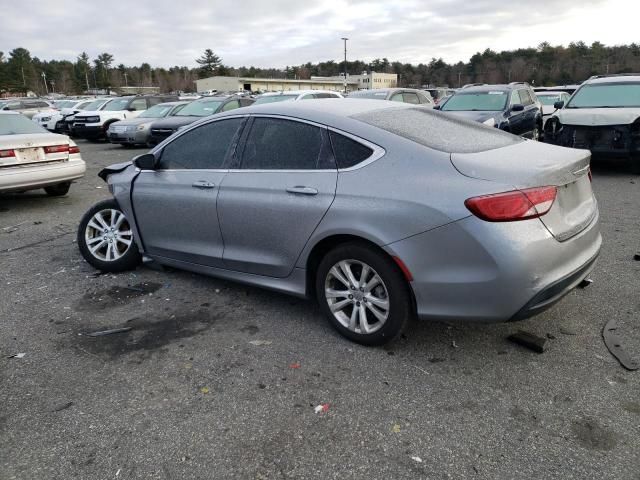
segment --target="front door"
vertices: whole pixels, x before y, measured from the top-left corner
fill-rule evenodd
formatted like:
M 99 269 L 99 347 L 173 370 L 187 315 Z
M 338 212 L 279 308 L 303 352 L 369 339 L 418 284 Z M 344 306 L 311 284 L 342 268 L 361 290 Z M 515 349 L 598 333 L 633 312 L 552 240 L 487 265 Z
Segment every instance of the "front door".
M 244 119 L 239 117 L 221 120 L 201 125 L 177 137 L 162 149 L 156 171 L 142 171 L 135 181 L 133 188 L 133 204 L 137 223 L 145 249 L 149 255 L 198 264 L 218 267 L 222 266 L 223 243 L 216 211 L 216 205 L 220 186 L 225 175 L 224 163 Z
M 242 147 L 238 152 L 238 168 L 231 170 L 223 179 L 218 200 L 218 214 L 225 245 L 224 263 L 227 269 L 274 277 L 287 277 L 292 271 L 297 259 L 309 238 L 327 211 L 334 199 L 337 179 L 337 171 L 325 128 L 299 121 L 267 117 L 255 117 Z

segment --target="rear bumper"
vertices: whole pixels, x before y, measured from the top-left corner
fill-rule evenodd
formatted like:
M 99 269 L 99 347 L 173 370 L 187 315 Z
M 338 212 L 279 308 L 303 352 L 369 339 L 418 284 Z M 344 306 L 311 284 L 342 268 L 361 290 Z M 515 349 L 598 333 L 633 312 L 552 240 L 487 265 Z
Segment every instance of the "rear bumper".
M 7 192 L 28 190 L 40 188 L 64 182 L 75 180 L 84 176 L 86 169 L 85 163 L 81 158 L 77 158 L 63 162 L 55 162 L 38 165 L 15 167 L 0 169 L 0 192 L 6 193 Z
M 136 132 L 138 131 L 126 132 L 117 132 L 107 131 L 107 137 L 111 143 L 130 145 L 142 144 L 146 145 L 148 140 L 149 135 L 149 131 Z
M 517 222 L 501 223 L 485 222 L 475 217 L 470 217 L 386 246 L 386 250 L 392 255 L 398 256 L 407 266 L 413 277 L 411 287 L 415 296 L 418 316 L 425 319 L 497 322 L 526 318 L 544 310 L 568 293 L 590 273 L 602 244 L 597 214 L 590 225 L 577 235 L 563 242 L 558 242 L 538 219 Z

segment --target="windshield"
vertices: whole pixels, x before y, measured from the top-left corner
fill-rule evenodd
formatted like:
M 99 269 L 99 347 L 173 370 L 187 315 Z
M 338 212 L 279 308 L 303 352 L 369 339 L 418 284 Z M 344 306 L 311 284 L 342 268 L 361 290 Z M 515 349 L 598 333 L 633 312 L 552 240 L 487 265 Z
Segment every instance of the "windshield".
M 640 107 L 640 83 L 628 83 L 612 83 L 584 85 L 577 91 L 568 103 L 567 108 L 609 108 Z
M 203 117 L 211 115 L 215 113 L 224 100 L 218 99 L 219 100 L 214 100 L 196 101 L 191 103 L 181 110 L 176 116 L 196 116 Z
M 90 103 L 83 108 L 83 110 L 92 111 L 99 110 L 101 106 L 103 106 L 105 102 L 105 100 L 97 100 Z
M 293 100 L 299 95 L 272 95 L 268 96 L 260 97 L 254 102 L 254 105 L 272 103 L 291 100 Z
M 59 109 L 66 108 L 70 108 L 74 106 L 76 102 L 74 101 L 57 101 L 59 102 L 55 102 L 55 107 Z
M 375 92 L 377 91 L 368 91 L 366 92 L 354 92 L 349 94 L 349 98 L 359 98 L 374 99 L 385 100 L 387 96 L 388 91 Z
M 541 95 L 540 93 L 536 93 L 537 97 L 543 105 L 552 106 L 556 102 L 560 101 L 561 99 L 559 94 L 553 95 Z
M 446 103 L 442 106 L 442 111 L 499 111 L 504 110 L 508 99 L 508 92 L 504 91 L 483 91 L 485 92 L 462 93 L 458 93 L 449 98 Z
M 166 105 L 160 104 L 152 107 L 140 114 L 138 118 L 161 118 L 167 116 L 172 107 L 171 105 Z
M 0 117 L 0 135 L 32 134 L 43 133 L 48 133 L 48 131 L 38 125 L 22 115 L 16 114 L 2 114 Z
M 121 111 L 126 109 L 130 101 L 130 99 L 124 98 L 122 99 L 115 99 L 108 102 L 103 109 L 105 111 Z

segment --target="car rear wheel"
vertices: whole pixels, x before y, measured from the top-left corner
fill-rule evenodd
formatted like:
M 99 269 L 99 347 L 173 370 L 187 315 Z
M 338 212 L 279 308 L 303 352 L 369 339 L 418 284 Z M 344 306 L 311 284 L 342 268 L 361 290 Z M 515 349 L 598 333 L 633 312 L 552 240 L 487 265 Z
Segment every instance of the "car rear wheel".
M 77 236 L 77 240 L 80 251 L 86 261 L 97 269 L 108 272 L 119 272 L 133 269 L 140 263 L 141 257 L 134 239 L 130 223 L 114 199 L 110 199 L 98 203 L 88 210 L 81 220 Z
M 364 244 L 351 243 L 339 246 L 327 253 L 320 263 L 316 273 L 316 293 L 320 306 L 334 328 L 340 333 L 351 340 L 366 345 L 381 345 L 394 339 L 403 331 L 411 315 L 412 305 L 408 284 L 400 270 L 390 257 Z
M 58 184 L 49 186 L 44 188 L 45 192 L 50 196 L 63 196 L 67 194 L 71 186 L 71 182 L 65 182 Z

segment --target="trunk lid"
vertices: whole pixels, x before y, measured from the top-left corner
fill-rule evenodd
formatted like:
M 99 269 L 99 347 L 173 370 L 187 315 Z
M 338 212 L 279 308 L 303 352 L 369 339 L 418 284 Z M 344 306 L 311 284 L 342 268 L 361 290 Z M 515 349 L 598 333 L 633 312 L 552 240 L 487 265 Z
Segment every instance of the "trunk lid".
M 597 203 L 593 194 L 589 177 L 590 151 L 558 147 L 531 141 L 527 141 L 506 147 L 477 153 L 452 153 L 451 161 L 455 168 L 465 176 L 510 185 L 517 189 L 548 186 L 557 186 L 557 194 L 553 205 L 547 214 L 539 218 L 554 237 L 559 241 L 564 241 L 578 234 L 591 223 L 597 213 Z
M 0 168 L 32 164 L 42 162 L 64 161 L 68 159 L 69 155 L 68 151 L 64 152 L 58 152 L 46 153 L 44 147 L 61 146 L 69 145 L 70 142 L 68 136 L 47 133 L 37 134 L 6 135 L 0 136 L 0 150 L 3 151 L 13 150 L 13 156 L 7 156 L 0 158 Z

